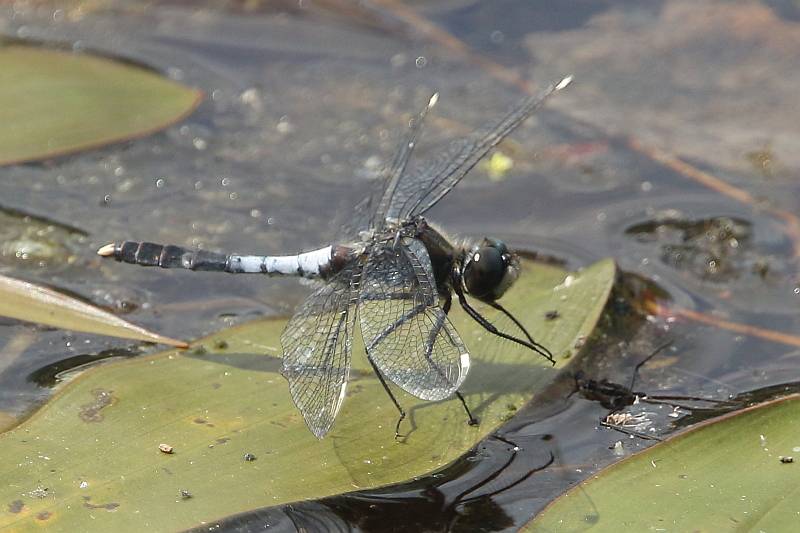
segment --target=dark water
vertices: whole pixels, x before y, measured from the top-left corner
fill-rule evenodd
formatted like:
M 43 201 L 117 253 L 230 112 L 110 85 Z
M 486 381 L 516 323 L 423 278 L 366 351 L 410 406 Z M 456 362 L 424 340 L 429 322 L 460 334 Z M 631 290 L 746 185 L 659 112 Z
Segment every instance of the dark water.
M 172 337 L 192 338 L 256 316 L 288 313 L 306 292 L 293 281 L 154 271 L 99 262 L 93 253 L 100 244 L 123 237 L 246 252 L 295 252 L 332 241 L 353 203 L 374 182 L 381 162 L 390 156 L 406 119 L 436 89 L 442 95 L 419 152 L 494 118 L 522 96 L 518 88 L 497 78 L 487 61 L 539 84 L 575 74 L 575 82 L 501 148 L 516 164 L 502 179 L 490 179 L 485 170 L 476 169 L 429 217 L 455 233 L 498 235 L 520 249 L 547 252 L 574 269 L 611 255 L 625 272 L 602 338 L 591 344 L 585 370 L 595 377 L 628 383 L 634 365 L 662 341 L 673 341 L 669 350 L 640 373 L 638 390 L 725 397 L 765 388 L 773 396 L 800 379 L 798 343 L 774 341 L 674 313 L 650 315 L 639 305 L 657 293 L 660 303 L 734 323 L 792 334 L 800 331 L 800 280 L 795 242 L 782 215 L 800 213 L 800 147 L 796 94 L 800 73 L 800 19 L 794 2 L 588 1 L 452 1 L 407 3 L 421 19 L 440 27 L 433 35 L 388 9 L 345 8 L 332 1 L 299 8 L 297 2 L 229 2 L 214 9 L 187 2 L 114 2 L 37 8 L 0 3 L 0 31 L 5 35 L 65 43 L 142 62 L 206 92 L 207 99 L 187 121 L 149 138 L 50 162 L 0 168 L 0 272 L 61 288 Z M 490 439 L 469 456 L 436 475 L 408 485 L 236 517 L 226 527 L 257 530 L 265 522 L 286 528 L 506 530 L 516 528 L 565 488 L 618 458 L 613 444 L 621 439 L 626 454 L 647 444 L 596 426 L 606 408 L 572 393 L 572 382 L 567 377 L 508 424 L 501 435 L 522 448 L 515 452 L 503 441 Z M 134 356 L 139 349 L 118 340 L 46 330 L 0 319 L 0 410 L 20 416 L 45 399 L 65 371 L 105 358 Z M 657 161 L 637 144 L 660 148 L 692 166 L 690 171 Z M 444 30 L 458 38 L 483 59 L 466 58 L 441 44 Z M 697 181 L 701 171 L 744 192 L 729 195 Z M 657 416 L 663 435 L 685 420 Z M 37 243 L 19 258 L 13 242 Z

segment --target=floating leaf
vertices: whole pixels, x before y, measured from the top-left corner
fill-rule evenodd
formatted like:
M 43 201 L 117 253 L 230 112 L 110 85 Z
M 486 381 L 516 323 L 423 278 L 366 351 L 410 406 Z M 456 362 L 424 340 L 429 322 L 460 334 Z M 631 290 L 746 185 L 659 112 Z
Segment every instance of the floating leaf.
M 124 320 L 97 307 L 50 289 L 24 281 L 0 275 L 0 316 L 38 323 L 63 329 L 164 344 L 179 347 L 187 346 L 185 342 L 158 335 Z
M 144 68 L 95 56 L 0 41 L 0 124 L 0 165 L 43 159 L 144 136 L 164 128 L 186 116 L 195 109 L 202 97 L 199 91 L 185 87 Z
M 0 508 L 15 505 L 16 512 L 0 513 L 0 527 L 25 528 L 45 522 L 64 530 L 140 531 L 144 525 L 153 530 L 180 530 L 257 508 L 391 484 L 427 474 L 458 458 L 503 423 L 558 373 L 543 358 L 512 343 L 500 342 L 454 306 L 451 317 L 473 355 L 473 367 L 462 391 L 481 424 L 471 428 L 458 401 L 423 402 L 398 391 L 398 398 L 410 416 L 401 430 L 408 434 L 403 443 L 393 438 L 397 413 L 355 342 L 354 369 L 344 405 L 330 434 L 321 441 L 311 435 L 289 397 L 287 382 L 280 376 L 279 339 L 284 320 L 261 320 L 221 332 L 194 345 L 190 352 L 168 352 L 91 369 L 64 387 L 46 406 L 18 427 L 0 436 Z M 578 274 L 569 275 L 555 267 L 525 262 L 522 277 L 502 301 L 540 341 L 549 347 L 563 366 L 575 345 L 591 333 L 608 298 L 616 274 L 613 262 L 606 259 Z M 546 320 L 546 311 L 558 310 L 558 319 Z M 172 448 L 165 454 L 161 443 Z M 47 498 L 38 497 L 44 487 Z
M 526 531 L 650 531 L 664 529 L 672 531 L 791 531 L 797 529 L 798 495 L 800 488 L 800 464 L 781 462 L 781 456 L 800 456 L 796 450 L 800 447 L 800 396 L 796 395 L 731 414 L 678 435 L 610 467 L 562 496 L 527 525 Z

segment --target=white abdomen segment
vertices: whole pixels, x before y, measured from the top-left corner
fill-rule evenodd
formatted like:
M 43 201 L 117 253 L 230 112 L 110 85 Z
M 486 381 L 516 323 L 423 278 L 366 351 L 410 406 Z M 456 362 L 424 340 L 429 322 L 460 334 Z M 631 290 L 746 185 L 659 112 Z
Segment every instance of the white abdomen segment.
M 310 278 L 320 277 L 320 271 L 331 265 L 332 253 L 332 245 L 323 248 L 290 256 L 248 256 L 230 255 L 228 259 L 227 271 L 235 273 L 262 273 L 271 276 L 298 276 Z

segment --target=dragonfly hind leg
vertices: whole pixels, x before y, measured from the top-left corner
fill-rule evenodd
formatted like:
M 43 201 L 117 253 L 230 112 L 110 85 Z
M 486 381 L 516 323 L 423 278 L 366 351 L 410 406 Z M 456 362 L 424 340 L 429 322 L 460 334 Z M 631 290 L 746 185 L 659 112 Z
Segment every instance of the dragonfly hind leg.
M 398 411 L 399 415 L 395 429 L 395 439 L 398 440 L 407 436 L 407 435 L 400 434 L 400 425 L 406 417 L 406 413 L 392 392 L 383 376 L 375 363 L 371 357 L 367 356 L 368 360 L 379 380 L 383 388 Z
M 468 419 L 468 425 L 472 426 L 476 426 L 479 424 L 479 420 L 473 416 L 463 396 L 460 391 L 456 390 L 455 394 L 461 403 L 467 415 Z
M 448 292 L 442 295 L 442 307 L 443 313 L 439 321 L 429 334 L 428 345 L 432 349 L 433 343 L 438 335 L 451 308 L 452 300 L 452 295 Z M 455 395 L 461 403 L 468 417 L 468 424 L 471 426 L 476 426 L 480 423 L 477 418 L 473 416 L 463 396 L 459 390 L 455 390 Z M 443 371 L 435 364 L 430 355 L 430 350 L 426 351 L 426 358 L 433 368 L 444 378 Z

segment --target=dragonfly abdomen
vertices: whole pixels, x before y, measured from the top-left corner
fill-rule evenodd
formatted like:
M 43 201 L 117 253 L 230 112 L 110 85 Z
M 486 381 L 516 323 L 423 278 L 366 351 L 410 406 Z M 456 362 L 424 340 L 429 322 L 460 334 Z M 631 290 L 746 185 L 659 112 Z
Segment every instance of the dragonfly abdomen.
M 309 278 L 315 278 L 324 277 L 331 267 L 332 259 L 332 245 L 319 249 L 294 255 L 280 256 L 249 256 L 231 255 L 227 257 L 226 271 L 234 273 L 260 273 L 272 276 L 297 276 Z
M 107 245 L 98 250 L 99 255 L 113 258 L 118 261 L 143 266 L 167 268 L 180 268 L 199 271 L 222 271 L 232 273 L 257 273 L 272 276 L 298 276 L 310 278 L 326 277 L 336 269 L 336 252 L 342 253 L 337 246 L 336 250 L 331 246 L 294 255 L 280 256 L 241 255 L 220 253 L 201 250 L 191 250 L 178 246 L 145 242 L 126 241 Z
M 224 271 L 227 256 L 224 254 L 200 250 L 193 251 L 174 245 L 165 245 L 148 242 L 125 241 L 121 243 L 115 243 L 104 246 L 98 250 L 98 254 L 105 257 L 113 257 L 116 261 L 143 266 L 155 266 L 163 268 L 180 268 L 203 271 Z

